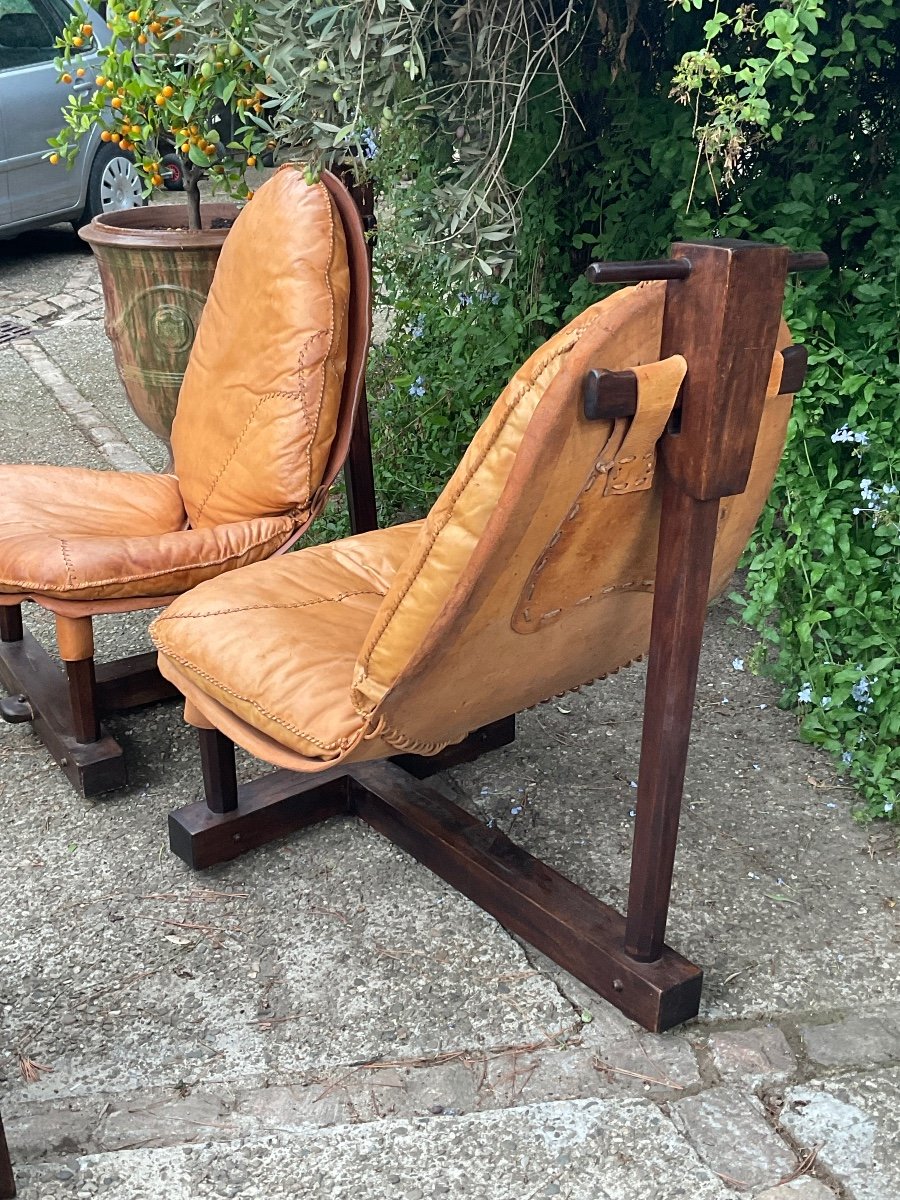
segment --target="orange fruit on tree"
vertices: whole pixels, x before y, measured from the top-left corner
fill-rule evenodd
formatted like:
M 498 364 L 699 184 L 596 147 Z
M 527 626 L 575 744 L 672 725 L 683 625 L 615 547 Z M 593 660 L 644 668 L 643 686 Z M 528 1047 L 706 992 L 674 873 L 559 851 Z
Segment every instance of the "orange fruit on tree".
M 167 85 L 162 88 L 162 94 L 167 98 L 171 98 L 174 94 L 175 89 L 172 85 Z
M 148 42 L 148 37 L 142 33 L 138 35 L 137 40 L 138 44 L 142 45 L 146 45 Z
M 117 132 L 113 132 L 110 137 L 110 140 L 114 143 L 119 143 L 121 139 L 121 135 Z
M 61 75 L 60 79 L 64 84 L 68 84 L 72 83 L 73 79 L 72 75 L 68 73 L 65 73 Z
M 157 20 L 151 21 L 148 27 L 152 33 L 158 33 L 162 31 L 162 24 Z
M 95 83 L 97 87 L 103 87 L 106 83 L 106 77 L 100 75 L 95 78 Z
M 253 168 L 256 164 L 256 157 L 253 155 L 249 155 L 246 161 L 247 166 Z
M 128 13 L 128 19 L 133 23 L 138 23 L 140 20 L 140 12 L 137 10 L 133 10 Z
M 85 68 L 80 67 L 75 71 L 76 76 L 80 78 L 85 75 Z
M 122 99 L 118 96 L 114 96 L 110 102 L 111 106 L 116 109 L 121 108 L 122 103 Z
M 163 183 L 163 177 L 158 174 L 154 174 L 151 178 L 152 184 L 157 187 L 161 186 Z
M 100 135 L 101 141 L 108 142 L 111 140 L 111 132 L 105 129 L 102 130 Z
M 81 26 L 81 30 L 82 34 L 86 37 L 90 37 L 93 33 L 93 29 L 91 24 L 86 23 Z
M 155 100 L 156 106 L 164 106 L 166 102 L 166 98 L 161 91 L 156 95 Z
M 58 153 L 54 153 L 49 156 L 49 160 L 51 164 L 56 164 L 60 161 L 60 157 Z
M 181 145 L 181 153 L 187 154 L 190 149 L 190 143 L 186 141 Z

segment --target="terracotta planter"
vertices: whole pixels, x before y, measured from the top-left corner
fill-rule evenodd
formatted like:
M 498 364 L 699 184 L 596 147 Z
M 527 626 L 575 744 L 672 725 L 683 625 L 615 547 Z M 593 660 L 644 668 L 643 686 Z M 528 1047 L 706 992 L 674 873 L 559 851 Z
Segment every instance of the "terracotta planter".
M 182 379 L 221 248 L 240 206 L 228 202 L 202 205 L 203 230 L 194 232 L 187 230 L 187 210 L 182 205 L 158 205 L 97 215 L 79 234 L 91 245 L 98 262 L 106 308 L 105 328 L 113 346 L 116 364 L 131 405 L 139 419 L 160 438 L 168 442 Z

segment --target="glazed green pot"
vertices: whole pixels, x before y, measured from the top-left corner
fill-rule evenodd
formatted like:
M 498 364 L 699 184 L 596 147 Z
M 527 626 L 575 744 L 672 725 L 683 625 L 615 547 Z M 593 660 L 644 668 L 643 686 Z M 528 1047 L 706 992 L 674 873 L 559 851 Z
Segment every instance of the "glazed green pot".
M 106 309 L 105 331 L 112 342 L 116 365 L 135 415 L 154 433 L 168 444 L 181 383 L 223 242 L 240 208 L 232 203 L 202 204 L 202 230 L 188 231 L 186 205 L 151 206 L 101 214 L 78 232 L 91 246 L 98 262 Z

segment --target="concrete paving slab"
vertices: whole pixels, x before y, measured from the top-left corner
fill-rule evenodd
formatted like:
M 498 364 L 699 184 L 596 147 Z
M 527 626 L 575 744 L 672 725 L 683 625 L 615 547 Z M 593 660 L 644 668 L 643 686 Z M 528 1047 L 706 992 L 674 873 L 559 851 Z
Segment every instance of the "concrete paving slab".
M 796 1144 L 808 1149 L 818 1147 L 817 1161 L 844 1190 L 845 1200 L 896 1200 L 900 1189 L 900 1068 L 890 1070 L 861 1072 L 826 1080 L 813 1080 L 808 1084 L 786 1090 L 780 1123 Z
M 22 1193 L 22 1198 L 101 1195 L 107 1200 L 180 1200 L 255 1195 L 287 1200 L 302 1196 L 307 1200 L 422 1200 L 425 1196 L 455 1200 L 633 1200 L 645 1196 L 660 1200 L 724 1200 L 733 1194 L 703 1165 L 664 1115 L 648 1102 L 590 1100 L 565 1105 L 548 1103 L 463 1118 L 433 1117 L 410 1121 L 386 1121 L 320 1131 L 301 1139 L 280 1138 L 211 1148 L 128 1151 L 71 1161 L 64 1169 L 73 1175 L 59 1181 L 53 1168 L 30 1168 Z
M 900 911 L 885 901 L 900 894 L 900 867 L 894 835 L 857 826 L 848 816 L 852 797 L 821 752 L 797 741 L 794 718 L 776 707 L 780 693 L 770 680 L 731 668 L 734 656 L 749 662 L 755 639 L 734 622 L 733 606 L 726 602 L 711 609 L 705 637 L 668 936 L 671 945 L 706 968 L 702 1020 L 758 1021 L 781 1015 L 847 1010 L 889 1011 L 900 1001 Z M 620 909 L 627 895 L 645 669 L 640 664 L 581 692 L 536 708 L 517 744 L 453 773 L 460 795 L 529 850 Z
M 101 457 L 83 436 L 79 434 L 62 414 L 48 390 L 40 383 L 15 350 L 15 342 L 0 349 L 0 462 L 34 462 L 85 467 L 100 467 L 105 465 Z
M 76 382 L 79 389 L 120 431 L 153 470 L 164 470 L 168 460 L 168 451 L 162 442 L 143 425 L 131 408 L 116 369 L 111 344 L 104 331 L 102 319 L 91 320 L 79 319 L 64 324 L 56 323 L 38 332 L 36 340 L 70 378 Z

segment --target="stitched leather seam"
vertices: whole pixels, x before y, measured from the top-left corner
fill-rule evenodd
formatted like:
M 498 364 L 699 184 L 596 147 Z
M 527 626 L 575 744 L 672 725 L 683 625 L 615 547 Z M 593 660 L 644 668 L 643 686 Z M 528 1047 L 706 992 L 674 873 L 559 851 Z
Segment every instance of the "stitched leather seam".
M 59 543 L 61 552 L 66 569 L 67 581 L 70 587 L 77 587 L 77 578 L 68 552 L 66 540 L 60 538 Z
M 370 651 L 358 661 L 363 675 L 358 682 L 362 683 L 367 675 L 371 656 L 403 601 L 418 577 L 439 535 L 446 527 L 452 517 L 454 507 L 484 462 L 488 454 L 504 431 L 508 422 L 526 395 L 540 384 L 542 378 L 556 360 L 573 349 L 589 329 L 605 318 L 606 314 L 601 311 L 574 332 L 572 338 L 559 348 L 544 364 L 537 376 L 529 381 L 522 381 L 519 393 L 510 400 L 502 421 L 479 458 L 461 482 L 454 494 L 443 522 L 434 532 L 424 548 L 414 572 L 389 613 L 383 618 L 377 633 L 373 636 Z
M 266 402 L 276 397 L 282 397 L 297 398 L 299 393 L 286 391 L 274 391 L 259 398 L 238 436 L 230 453 L 220 468 L 213 480 L 206 495 L 198 508 L 193 524 L 200 518 L 213 493 L 231 462 L 235 457 L 259 410 Z
M 331 316 L 328 346 L 320 373 L 321 379 L 319 398 L 313 421 L 309 422 L 311 435 L 306 445 L 307 473 L 306 495 L 310 496 L 313 492 L 312 475 L 312 448 L 318 432 L 324 400 L 326 381 L 327 365 L 333 349 L 336 331 L 336 308 L 331 276 L 336 243 L 335 232 L 335 217 L 334 206 L 325 184 L 319 183 L 318 187 L 325 195 L 329 218 L 330 237 L 328 261 L 326 266 L 325 279 L 331 303 Z M 304 407 L 306 395 L 304 389 Z
M 265 603 L 212 610 L 201 613 L 173 613 L 168 610 L 157 619 L 158 621 L 192 619 L 199 619 L 260 610 L 292 610 L 310 607 L 320 604 L 340 602 L 346 599 L 364 595 L 383 596 L 385 593 L 374 590 L 361 589 L 357 591 L 350 591 L 329 597 L 319 597 L 313 600 L 293 603 Z
M 90 580 L 68 586 L 51 585 L 44 583 L 36 583 L 13 579 L 3 580 L 5 584 L 40 593 L 52 593 L 106 586 L 118 583 L 129 583 L 187 571 L 200 569 L 209 566 L 219 566 L 233 559 L 241 557 L 250 551 L 275 539 L 283 536 L 287 528 L 281 528 L 274 533 L 248 544 L 238 552 L 213 560 L 203 560 L 199 562 L 180 565 L 142 574 L 127 576 L 118 576 L 100 580 Z
M 259 702 L 232 689 L 178 654 L 173 653 L 160 639 L 155 638 L 157 648 L 168 657 L 190 672 L 206 681 L 222 692 L 255 709 L 260 715 L 278 725 L 295 736 L 299 737 L 324 750 L 345 749 L 353 744 L 354 738 L 343 738 L 330 742 L 325 742 L 306 731 L 302 730 L 267 710 Z

